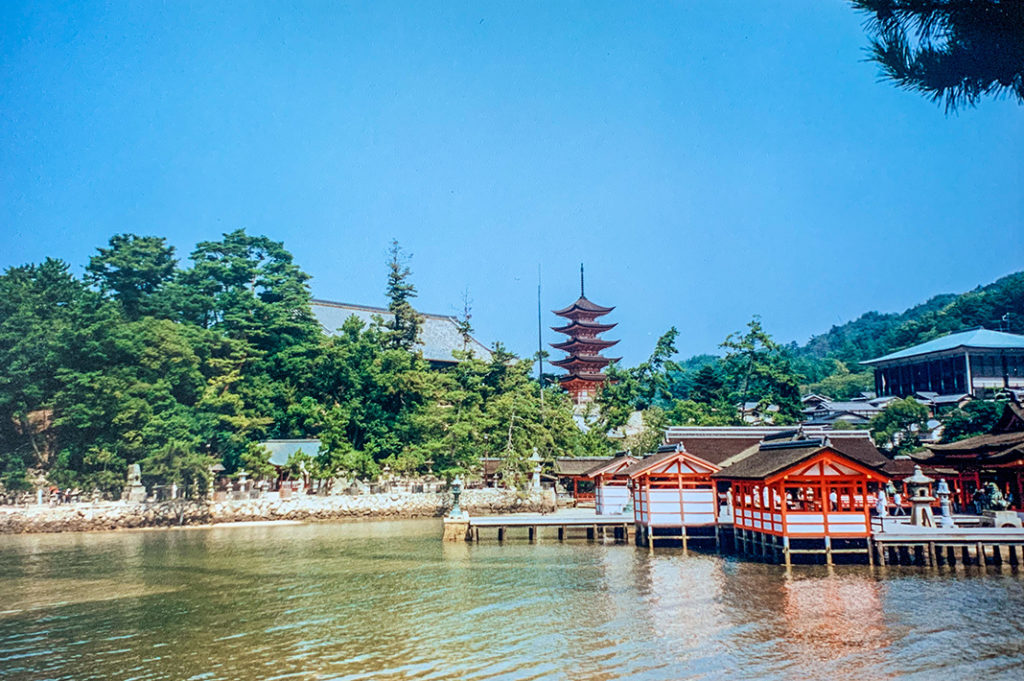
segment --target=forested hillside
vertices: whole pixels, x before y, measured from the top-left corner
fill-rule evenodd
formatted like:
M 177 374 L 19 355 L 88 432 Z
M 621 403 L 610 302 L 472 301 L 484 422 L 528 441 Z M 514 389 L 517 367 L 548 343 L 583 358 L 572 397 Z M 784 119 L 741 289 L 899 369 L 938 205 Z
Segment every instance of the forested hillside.
M 252 473 L 269 474 L 265 451 L 254 444 L 272 437 L 319 437 L 326 447 L 303 464 L 316 477 L 327 479 L 347 473 L 373 477 L 385 464 L 400 473 L 431 469 L 447 476 L 473 468 L 482 456 L 500 455 L 507 461 L 507 480 L 522 474 L 532 448 L 572 455 L 606 451 L 608 440 L 578 431 L 567 396 L 553 387 L 543 396 L 530 375 L 532 361 L 518 359 L 497 345 L 489 362 L 467 354 L 456 368 L 432 371 L 414 348 L 420 321 L 411 302 L 417 293 L 397 243 L 381 272 L 393 319 L 366 325 L 351 317 L 335 335 L 325 334 L 311 314 L 308 278 L 281 243 L 240 230 L 197 245 L 184 265 L 161 237 L 117 235 L 88 262 L 85 277 L 76 277 L 67 263 L 52 259 L 9 269 L 0 276 L 0 488 L 23 489 L 45 482 L 119 494 L 128 465 L 140 462 L 147 483 L 176 483 L 197 494 L 206 485 L 212 464 L 222 463 L 230 474 L 244 466 Z M 472 332 L 467 311 L 461 327 L 466 335 Z
M 1000 279 L 988 285 L 960 295 L 946 294 L 936 296 L 899 314 L 866 313 L 854 321 L 834 327 L 825 333 L 811 338 L 805 345 L 795 348 L 794 355 L 800 359 L 821 360 L 837 359 L 853 369 L 861 361 L 876 357 L 944 335 L 978 326 L 1020 334 L 1024 334 L 1024 272 L 1019 272 Z M 813 380 L 823 376 L 807 376 Z

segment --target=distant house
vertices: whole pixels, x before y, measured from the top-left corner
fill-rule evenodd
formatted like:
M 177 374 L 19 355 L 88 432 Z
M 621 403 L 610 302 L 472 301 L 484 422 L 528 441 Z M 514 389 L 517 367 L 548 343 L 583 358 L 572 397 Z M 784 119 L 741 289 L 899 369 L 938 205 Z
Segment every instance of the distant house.
M 874 368 L 876 393 L 880 396 L 906 397 L 919 393 L 929 392 L 938 396 L 965 395 L 985 397 L 1004 391 L 1024 389 L 1024 336 L 978 328 L 952 334 L 862 363 Z
M 458 363 L 453 354 L 456 351 L 470 350 L 478 358 L 489 361 L 492 355 L 487 347 L 471 336 L 466 339 L 458 328 L 457 317 L 446 315 L 428 314 L 419 312 L 422 322 L 418 347 L 426 361 L 436 367 L 450 366 Z M 312 311 L 326 333 L 335 334 L 349 317 L 354 316 L 368 326 L 372 323 L 374 316 L 379 316 L 386 322 L 393 318 L 392 314 L 385 308 L 357 305 L 314 299 L 312 303 Z

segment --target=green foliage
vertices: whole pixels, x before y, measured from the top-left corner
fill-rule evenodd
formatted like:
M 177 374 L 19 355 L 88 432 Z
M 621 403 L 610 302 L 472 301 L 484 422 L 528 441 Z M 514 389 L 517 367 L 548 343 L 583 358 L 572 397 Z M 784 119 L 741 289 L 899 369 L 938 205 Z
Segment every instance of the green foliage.
M 674 344 L 679 332 L 673 326 L 659 338 L 651 355 L 646 361 L 632 368 L 622 368 L 613 363 L 606 373 L 608 379 L 597 398 L 603 428 L 608 431 L 619 429 L 626 425 L 633 411 L 646 409 L 670 399 L 669 376 L 671 372 L 677 372 L 678 368 L 670 359 L 677 351 Z
M 671 424 L 664 409 L 653 406 L 641 412 L 643 428 L 637 433 L 627 436 L 622 443 L 621 448 L 638 455 L 655 452 L 664 439 L 665 429 Z
M 141 461 L 140 466 L 143 472 L 143 480 L 145 484 L 177 485 L 183 497 L 201 498 L 206 495 L 213 478 L 211 468 L 215 461 L 211 456 L 202 454 L 196 450 L 192 443 L 172 441 L 156 448 Z M 115 481 L 118 486 L 124 486 L 123 480 L 119 479 Z
M 876 443 L 896 455 L 921 449 L 921 436 L 926 432 L 929 415 L 928 409 L 912 398 L 908 398 L 893 401 L 871 420 L 871 433 Z
M 1001 401 L 979 400 L 972 400 L 960 408 L 955 409 L 945 416 L 943 420 L 943 427 L 942 442 L 947 443 L 989 433 L 994 426 L 999 420 L 1003 412 L 1005 403 Z
M 867 28 L 871 35 L 870 50 L 871 60 L 880 65 L 883 76 L 901 88 L 920 93 L 935 101 L 944 101 L 947 113 L 966 106 L 973 106 L 985 96 L 1009 95 L 1024 104 L 1024 3 L 1005 0 L 851 0 L 856 9 L 868 15 Z
M 747 331 L 730 334 L 721 345 L 727 352 L 721 363 L 731 389 L 730 400 L 742 405 L 751 402 L 756 402 L 761 413 L 765 413 L 770 405 L 776 405 L 778 410 L 773 417 L 774 423 L 781 425 L 799 422 L 801 415 L 799 377 L 793 372 L 789 359 L 778 344 L 764 331 L 759 318 L 755 316 L 747 325 Z
M 390 348 L 411 351 L 417 342 L 422 321 L 410 301 L 417 296 L 415 286 L 409 281 L 411 272 L 406 263 L 406 259 L 397 240 L 393 240 L 389 253 L 386 294 L 389 301 L 388 309 L 392 316 L 385 326 L 388 330 L 385 341 Z
M 690 400 L 677 400 L 666 413 L 666 418 L 669 424 L 683 426 L 735 426 L 743 425 L 736 407 L 725 400 L 710 404 Z
M 176 264 L 173 247 L 168 246 L 165 239 L 151 236 L 143 237 L 132 234 L 120 234 L 111 238 L 107 249 L 100 248 L 98 255 L 92 257 L 86 269 L 88 279 L 97 285 L 103 295 L 110 295 L 120 303 L 126 317 L 133 320 L 145 315 L 167 315 L 170 309 L 165 296 L 159 295 L 166 284 L 172 280 Z
M 803 387 L 804 393 L 812 393 L 827 396 L 836 400 L 847 400 L 859 396 L 862 392 L 874 390 L 874 374 L 870 371 L 852 373 L 842 361 L 831 359 L 834 368 L 831 374 L 821 380 Z

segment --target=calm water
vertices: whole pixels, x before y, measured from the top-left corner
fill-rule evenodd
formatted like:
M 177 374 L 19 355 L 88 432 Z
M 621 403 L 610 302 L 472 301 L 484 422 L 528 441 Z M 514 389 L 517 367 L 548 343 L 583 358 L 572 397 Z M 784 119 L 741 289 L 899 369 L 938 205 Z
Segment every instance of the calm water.
M 441 544 L 439 521 L 247 527 L 0 538 L 0 679 L 569 679 L 573 680 L 784 679 L 1024 679 L 1024 576 L 1008 572 L 981 576 L 972 571 L 941 575 L 908 569 L 873 573 L 864 568 L 799 568 L 788 574 L 781 568 L 665 549 L 652 556 L 631 546 L 573 543 Z

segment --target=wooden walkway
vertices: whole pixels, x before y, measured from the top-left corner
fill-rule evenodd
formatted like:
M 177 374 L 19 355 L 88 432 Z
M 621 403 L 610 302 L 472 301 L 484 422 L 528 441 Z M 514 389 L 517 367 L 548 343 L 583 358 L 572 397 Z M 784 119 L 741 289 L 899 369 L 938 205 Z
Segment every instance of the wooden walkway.
M 905 526 L 901 528 L 889 528 L 884 532 L 875 532 L 871 537 L 879 565 L 902 564 L 912 564 L 934 566 L 976 565 L 982 567 L 989 564 L 999 566 L 1007 563 L 1013 567 L 1024 563 L 1024 530 L 980 527 L 968 528 L 933 529 Z
M 564 541 L 571 538 L 570 533 L 575 534 L 577 538 L 592 540 L 612 538 L 618 541 L 628 542 L 634 522 L 632 516 L 618 515 L 601 516 L 595 515 L 560 515 L 518 514 L 512 515 L 481 517 L 471 517 L 469 521 L 469 534 L 472 541 L 480 542 L 481 529 L 495 529 L 497 541 L 505 541 L 509 536 L 509 531 L 525 528 L 527 539 L 531 542 L 540 541 L 542 528 L 555 528 L 557 541 Z
M 731 523 L 720 523 L 714 535 L 705 536 L 712 544 L 712 550 L 725 550 L 720 532 L 732 537 L 736 552 L 756 559 L 789 564 L 789 554 L 822 554 L 827 563 L 832 563 L 833 554 L 862 554 L 868 563 L 881 566 L 908 565 L 951 567 L 958 565 L 1024 567 L 1024 530 L 992 527 L 920 528 L 888 520 L 884 524 L 873 518 L 871 536 L 858 540 L 837 540 L 849 545 L 837 545 L 825 540 L 823 546 L 785 546 L 781 539 L 734 530 Z M 469 518 L 468 541 L 480 542 L 482 538 L 495 538 L 500 542 L 525 539 L 532 543 L 540 542 L 544 534 L 548 539 L 628 542 L 642 537 L 631 515 L 600 516 L 592 514 L 555 513 L 551 514 L 515 514 Z M 677 535 L 655 535 L 651 539 L 678 539 Z

